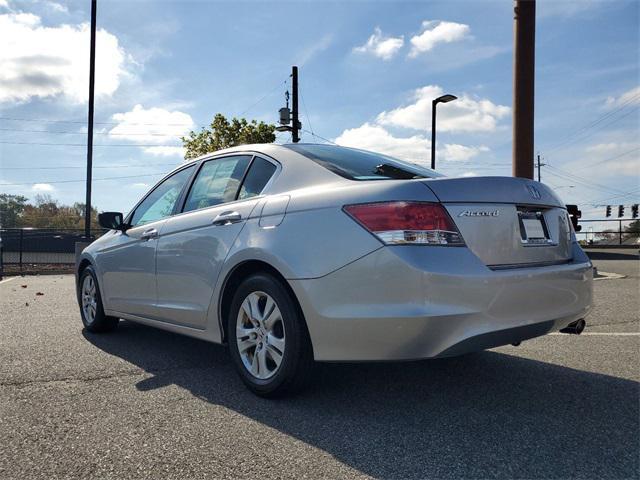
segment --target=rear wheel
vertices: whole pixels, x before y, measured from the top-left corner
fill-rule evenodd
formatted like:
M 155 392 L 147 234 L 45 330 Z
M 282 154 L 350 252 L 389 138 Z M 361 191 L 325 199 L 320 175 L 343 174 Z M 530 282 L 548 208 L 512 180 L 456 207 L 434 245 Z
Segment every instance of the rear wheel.
M 79 285 L 79 299 L 81 316 L 84 327 L 89 331 L 95 333 L 112 331 L 117 327 L 119 320 L 118 318 L 105 315 L 103 307 L 97 280 L 93 267 L 88 266 L 81 273 Z
M 277 279 L 267 274 L 256 274 L 243 281 L 235 292 L 227 322 L 228 341 L 231 355 L 240 376 L 250 390 L 261 396 L 276 396 L 296 391 L 302 388 L 310 378 L 313 360 L 310 342 L 303 317 L 290 293 Z

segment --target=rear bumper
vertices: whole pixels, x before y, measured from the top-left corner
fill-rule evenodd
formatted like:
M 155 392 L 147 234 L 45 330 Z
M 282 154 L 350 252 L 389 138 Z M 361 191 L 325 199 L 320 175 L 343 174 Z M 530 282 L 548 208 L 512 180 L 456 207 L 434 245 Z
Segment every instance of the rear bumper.
M 316 361 L 357 361 L 402 360 L 451 356 L 532 338 L 563 328 L 570 323 L 587 315 L 592 305 L 592 265 L 582 250 L 575 244 L 572 262 L 562 265 L 494 271 L 489 269 L 467 248 L 398 246 L 382 248 L 322 278 L 289 281 L 299 299 L 308 324 Z

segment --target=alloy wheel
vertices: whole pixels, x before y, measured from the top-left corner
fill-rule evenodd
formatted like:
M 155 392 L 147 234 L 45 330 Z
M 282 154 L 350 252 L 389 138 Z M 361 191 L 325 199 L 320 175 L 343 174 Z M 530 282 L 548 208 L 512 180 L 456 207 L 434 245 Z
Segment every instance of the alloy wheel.
M 264 292 L 257 291 L 251 293 L 244 299 L 239 310 L 236 323 L 236 336 L 238 351 L 243 364 L 247 371 L 253 376 L 264 381 L 273 376 L 281 366 L 284 354 L 286 341 L 284 324 L 280 310 L 272 297 Z
M 97 296 L 96 285 L 91 275 L 86 275 L 83 281 L 81 290 L 82 306 L 85 320 L 89 325 L 95 320 L 97 309 Z

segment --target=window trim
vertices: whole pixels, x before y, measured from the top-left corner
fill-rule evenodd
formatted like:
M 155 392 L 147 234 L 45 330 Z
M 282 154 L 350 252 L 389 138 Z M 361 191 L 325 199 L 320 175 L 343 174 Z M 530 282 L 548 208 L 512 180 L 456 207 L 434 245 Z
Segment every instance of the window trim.
M 280 163 L 262 153 L 249 151 L 245 152 L 229 152 L 216 156 L 202 158 L 199 162 L 196 173 L 189 179 L 189 188 L 184 192 L 184 196 L 179 199 L 180 203 L 180 209 L 174 215 L 188 214 L 194 212 L 198 212 L 210 208 L 215 208 L 220 206 L 233 204 L 237 202 L 243 202 L 263 197 L 262 193 L 268 188 L 280 172 L 282 168 Z M 237 157 L 240 156 L 252 156 L 243 174 L 240 182 L 234 196 L 234 200 L 218 204 L 187 211 L 184 210 L 188 196 L 195 183 L 198 174 L 203 167 L 205 162 L 220 160 L 229 157 Z M 258 157 L 274 165 L 276 169 L 262 190 L 261 194 L 244 199 L 238 199 L 239 193 L 250 169 L 256 157 Z
M 194 167 L 194 171 L 187 179 L 181 190 L 177 200 L 170 215 L 163 218 L 168 218 L 176 214 L 177 207 L 180 205 L 183 199 L 184 191 L 186 186 L 192 184 L 194 172 L 198 170 L 197 163 L 199 162 L 191 162 L 170 172 L 155 184 L 135 205 L 126 216 L 124 223 L 130 227 L 128 228 L 136 228 L 144 225 L 131 225 L 130 223 L 137 209 L 160 185 L 173 176 L 184 170 Z
M 242 180 L 239 185 L 236 193 L 234 201 L 242 200 L 246 200 L 252 198 L 261 197 L 263 192 L 269 187 L 273 180 L 279 172 L 279 164 L 263 156 L 256 154 L 254 154 L 249 165 L 244 173 Z M 250 170 L 254 163 L 257 157 L 273 165 L 275 168 L 274 172 L 271 175 L 258 195 L 244 199 L 239 199 L 239 195 L 241 191 Z

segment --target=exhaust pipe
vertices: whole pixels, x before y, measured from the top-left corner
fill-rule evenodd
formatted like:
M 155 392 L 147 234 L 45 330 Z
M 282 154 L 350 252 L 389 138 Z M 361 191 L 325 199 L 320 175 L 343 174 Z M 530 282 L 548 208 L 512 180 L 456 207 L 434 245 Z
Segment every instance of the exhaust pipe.
M 574 334 L 578 335 L 582 333 L 586 325 L 586 323 L 584 319 L 580 319 L 568 325 L 564 328 L 560 330 L 561 333 Z

